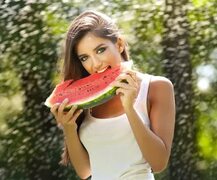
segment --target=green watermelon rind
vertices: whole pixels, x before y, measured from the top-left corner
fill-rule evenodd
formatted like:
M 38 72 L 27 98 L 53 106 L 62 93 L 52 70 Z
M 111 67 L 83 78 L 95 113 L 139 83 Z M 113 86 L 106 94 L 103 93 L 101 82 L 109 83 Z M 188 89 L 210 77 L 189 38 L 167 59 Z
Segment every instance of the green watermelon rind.
M 63 109 L 65 110 L 63 111 L 68 111 L 70 110 L 72 106 L 77 106 L 78 109 L 88 109 L 104 103 L 111 99 L 116 93 L 117 87 L 114 87 L 112 88 L 105 93 L 104 93 L 96 98 L 95 98 L 92 100 L 88 101 L 84 103 L 78 104 L 73 104 L 69 105 Z

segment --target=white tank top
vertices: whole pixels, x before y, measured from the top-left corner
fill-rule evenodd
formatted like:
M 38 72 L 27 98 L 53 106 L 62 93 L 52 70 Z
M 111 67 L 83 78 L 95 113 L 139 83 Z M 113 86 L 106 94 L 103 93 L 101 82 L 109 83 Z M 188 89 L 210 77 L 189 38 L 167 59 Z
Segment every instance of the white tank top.
M 154 177 L 151 171 L 151 167 L 150 166 L 143 157 L 139 147 L 137 143 L 128 120 L 126 114 L 111 118 L 96 118 L 92 116 L 89 111 L 88 111 L 79 131 L 79 135 L 82 143 L 88 152 L 90 160 L 91 168 L 92 175 L 91 180 L 154 180 Z M 150 123 L 147 111 L 147 97 L 149 84 L 151 75 L 145 74 L 139 74 L 142 78 L 139 93 L 135 102 L 134 107 L 138 114 L 146 125 L 150 128 Z

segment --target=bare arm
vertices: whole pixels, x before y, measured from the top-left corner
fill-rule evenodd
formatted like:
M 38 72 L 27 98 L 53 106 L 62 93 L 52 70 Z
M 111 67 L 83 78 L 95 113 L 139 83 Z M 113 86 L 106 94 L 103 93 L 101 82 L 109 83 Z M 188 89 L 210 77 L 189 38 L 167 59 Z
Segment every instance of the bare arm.
M 89 157 L 87 152 L 82 145 L 78 136 L 77 131 L 72 131 L 69 133 L 64 133 L 66 134 L 65 137 L 68 150 L 69 154 L 70 160 L 75 170 L 79 177 L 83 179 L 87 179 L 91 174 L 90 167 Z
M 170 81 L 164 78 L 159 79 L 155 79 L 150 85 L 149 94 L 151 105 L 150 115 L 151 127 L 151 131 L 147 126 L 143 124 L 142 119 L 140 119 L 136 112 L 133 108 L 125 111 L 127 115 L 133 131 L 136 139 L 144 157 L 149 163 L 154 171 L 157 172 L 162 171 L 167 165 L 169 158 L 171 150 L 173 135 L 174 131 L 175 115 L 175 103 L 173 91 L 173 87 Z
M 156 136 L 160 139 L 164 148 L 161 152 L 165 156 L 161 157 L 160 165 L 154 166 L 156 167 L 156 171 L 163 169 L 161 168 L 166 168 L 170 155 L 171 151 L 173 136 L 174 136 L 175 120 L 175 102 L 173 86 L 171 82 L 168 79 L 160 77 L 156 77 L 151 84 L 150 89 L 150 98 L 151 108 L 150 113 L 151 129 Z M 153 159 L 156 161 L 160 157 L 155 156 L 157 157 Z
M 151 129 L 144 124 L 142 119 L 138 115 L 133 106 L 132 100 L 135 94 L 137 87 L 136 83 L 128 76 L 124 78 L 128 80 L 128 84 L 124 84 L 120 82 L 116 85 L 120 87 L 117 92 L 122 94 L 122 103 L 130 123 L 134 135 L 144 157 L 151 166 L 154 172 L 159 172 L 166 168 L 170 155 L 174 131 L 175 117 L 175 102 L 174 97 L 173 86 L 171 82 L 166 78 L 160 77 L 155 76 L 150 84 L 149 93 L 148 97 L 151 106 L 150 109 L 150 114 L 149 116 L 151 125 Z
M 79 138 L 77 131 L 77 127 L 76 120 L 82 111 L 77 110 L 77 107 L 72 107 L 69 112 L 65 113 L 63 110 L 67 103 L 65 100 L 62 104 L 58 105 L 54 105 L 51 109 L 51 111 L 54 115 L 57 121 L 57 123 L 63 127 L 66 143 L 69 154 L 70 160 L 77 174 L 81 179 L 85 179 L 89 177 L 91 174 L 89 158 L 88 154 L 84 147 L 82 145 Z

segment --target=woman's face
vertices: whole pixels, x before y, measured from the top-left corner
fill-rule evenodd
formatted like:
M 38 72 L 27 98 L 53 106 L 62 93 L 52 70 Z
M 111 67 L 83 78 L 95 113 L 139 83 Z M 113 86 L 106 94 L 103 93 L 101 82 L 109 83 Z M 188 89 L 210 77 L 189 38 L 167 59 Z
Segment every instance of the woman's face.
M 111 41 L 107 39 L 95 36 L 93 33 L 87 33 L 79 42 L 77 45 L 77 55 L 83 66 L 89 74 L 98 73 L 102 72 L 109 68 L 116 67 L 114 66 L 120 65 L 121 61 L 123 61 L 121 54 L 124 48 L 123 40 L 119 39 L 118 39 L 116 43 L 114 43 Z

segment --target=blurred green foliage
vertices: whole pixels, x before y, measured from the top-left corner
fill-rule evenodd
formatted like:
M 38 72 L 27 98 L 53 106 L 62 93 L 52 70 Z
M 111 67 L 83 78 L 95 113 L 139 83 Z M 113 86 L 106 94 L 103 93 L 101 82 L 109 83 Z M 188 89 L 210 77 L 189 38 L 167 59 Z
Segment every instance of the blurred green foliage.
M 193 109 L 192 115 L 183 111 L 179 115 L 177 125 L 184 124 L 181 128 L 188 129 L 189 134 L 184 134 L 185 130 L 177 128 L 177 139 L 173 148 L 180 152 L 178 148 L 186 150 L 186 154 L 176 155 L 177 160 L 187 156 L 191 157 L 184 142 L 185 138 L 192 141 L 196 148 L 192 158 L 197 161 L 192 164 L 199 174 L 201 179 L 213 180 L 217 175 L 217 147 L 215 143 L 217 124 L 217 26 L 217 2 L 213 0 L 204 0 L 180 1 L 182 9 L 186 12 L 185 16 L 179 15 L 174 6 L 168 5 L 173 0 L 137 0 L 125 1 L 115 0 L 65 1 L 49 0 L 29 1 L 21 0 L 17 1 L 3 0 L 0 4 L 0 85 L 0 103 L 2 110 L 0 117 L 0 177 L 5 180 L 42 179 L 77 179 L 72 167 L 62 167 L 58 165 L 62 146 L 62 134 L 57 128 L 54 119 L 47 108 L 42 104 L 51 91 L 58 80 L 59 70 L 57 66 L 61 55 L 65 34 L 70 21 L 78 14 L 85 9 L 92 8 L 105 12 L 116 20 L 123 31 L 128 42 L 131 57 L 141 71 L 159 75 L 164 75 L 174 81 L 176 93 L 182 88 L 182 92 L 192 91 L 192 97 L 187 97 L 184 101 L 193 100 L 189 102 Z M 187 45 L 188 61 L 187 67 L 181 60 L 177 62 L 177 58 L 181 51 L 174 55 L 176 61 L 166 61 L 165 51 L 167 46 L 162 43 L 170 35 L 176 40 L 175 35 L 179 35 L 183 29 L 176 29 L 180 24 L 187 29 L 188 33 L 183 42 L 179 38 L 179 44 L 173 49 Z M 156 175 L 156 179 L 178 179 L 168 169 L 162 173 Z M 179 71 L 183 72 L 183 78 L 189 75 L 189 79 L 192 89 L 184 89 L 182 80 Z M 178 162 L 169 162 L 176 165 L 176 173 L 183 179 L 187 178 L 181 174 L 184 167 L 180 167 Z M 209 89 L 201 90 L 198 85 L 201 79 L 205 79 L 209 86 Z M 165 12 L 174 10 L 176 17 L 172 21 Z M 177 31 L 168 31 L 164 23 L 171 27 Z M 187 18 L 187 25 L 183 24 L 183 18 Z M 177 71 L 177 76 L 175 73 L 171 76 L 171 71 Z M 177 99 L 182 98 L 177 93 Z M 192 122 L 185 122 L 190 118 Z M 192 136 L 196 134 L 196 139 Z

